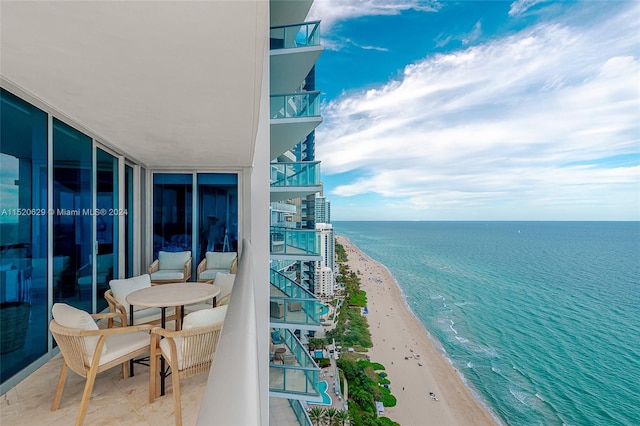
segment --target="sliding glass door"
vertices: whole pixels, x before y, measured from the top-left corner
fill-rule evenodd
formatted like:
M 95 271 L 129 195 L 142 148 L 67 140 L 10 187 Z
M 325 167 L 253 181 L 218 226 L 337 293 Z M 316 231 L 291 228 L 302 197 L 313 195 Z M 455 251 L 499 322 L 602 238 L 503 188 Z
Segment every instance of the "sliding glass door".
M 93 208 L 92 175 L 92 138 L 54 118 L 53 127 L 53 211 L 53 250 L 52 257 L 53 267 L 52 286 L 54 303 L 63 302 L 89 312 L 93 311 L 91 260 L 93 252 L 93 228 L 91 212 Z
M 1 88 L 0 91 L 0 199 L 0 359 L 0 379 L 3 383 L 47 352 L 48 301 L 47 296 L 47 219 L 47 114 Z
M 192 280 L 196 280 L 196 269 L 199 262 L 204 258 L 207 251 L 237 251 L 238 237 L 238 175 L 231 173 L 204 173 L 190 174 L 154 173 L 153 178 L 153 258 L 156 259 L 159 251 L 192 251 Z M 194 200 L 194 187 L 196 196 Z

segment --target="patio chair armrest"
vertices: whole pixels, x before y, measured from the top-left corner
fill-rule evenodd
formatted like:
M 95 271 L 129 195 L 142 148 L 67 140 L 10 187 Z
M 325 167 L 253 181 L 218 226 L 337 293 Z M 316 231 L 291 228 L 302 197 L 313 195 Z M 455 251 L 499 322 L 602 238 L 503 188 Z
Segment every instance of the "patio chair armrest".
M 79 336 L 96 336 L 109 335 L 133 332 L 150 330 L 154 327 L 150 324 L 140 324 L 140 325 L 102 329 L 96 330 L 80 330 Z
M 159 259 L 157 259 L 153 261 L 153 262 L 148 268 L 148 273 L 151 274 L 158 271 L 159 269 Z
M 197 268 L 197 275 L 199 279 L 200 275 L 200 274 L 206 270 L 206 258 L 204 258 L 199 264 Z
M 201 334 L 204 332 L 218 330 L 222 329 L 224 322 L 223 321 L 204 327 L 197 327 L 186 330 L 174 331 L 162 328 L 157 326 L 151 329 L 151 334 L 161 336 L 166 338 L 185 337 Z
M 105 313 L 91 314 L 91 316 L 94 320 L 97 319 L 109 319 L 109 326 L 107 327 L 111 328 L 113 324 L 113 319 L 119 319 L 123 325 L 127 325 L 127 319 L 125 314 L 121 312 L 108 312 L 110 313 Z

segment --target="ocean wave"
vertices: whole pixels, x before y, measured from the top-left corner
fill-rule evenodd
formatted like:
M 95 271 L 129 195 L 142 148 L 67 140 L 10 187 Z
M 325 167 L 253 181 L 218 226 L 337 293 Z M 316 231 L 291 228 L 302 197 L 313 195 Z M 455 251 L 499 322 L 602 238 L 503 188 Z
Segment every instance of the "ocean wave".
M 455 336 L 456 340 L 458 340 L 460 343 L 465 344 L 469 342 L 469 340 L 465 338 L 459 336 Z
M 529 407 L 531 406 L 527 403 L 528 398 L 529 399 L 530 395 L 523 391 L 510 388 L 509 391 L 512 396 L 519 402 L 523 405 Z

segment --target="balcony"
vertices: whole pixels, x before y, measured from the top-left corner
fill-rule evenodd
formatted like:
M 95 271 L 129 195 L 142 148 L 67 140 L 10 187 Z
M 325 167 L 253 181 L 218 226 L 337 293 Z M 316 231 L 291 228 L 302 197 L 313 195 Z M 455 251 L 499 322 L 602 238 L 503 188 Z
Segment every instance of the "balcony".
M 272 26 L 270 32 L 271 50 L 298 48 L 320 45 L 320 21 L 311 21 L 302 23 Z
M 272 341 L 274 354 L 278 353 L 278 359 L 274 357 L 269 366 L 269 396 L 316 402 L 323 402 L 319 388 L 320 369 L 299 340 L 291 331 L 284 329 L 274 329 L 271 334 L 277 338 Z
M 271 27 L 270 34 L 270 74 L 271 78 L 270 87 L 272 92 L 278 93 L 294 91 L 306 77 L 316 62 L 323 49 L 320 43 L 319 21 L 276 26 Z
M 320 115 L 319 102 L 320 91 L 306 91 L 286 94 L 278 94 L 270 96 L 270 109 L 271 119 L 285 119 L 311 117 L 316 117 Z
M 320 162 L 292 162 L 290 163 L 271 163 L 271 202 L 280 201 L 288 199 L 302 197 L 322 191 L 322 185 L 320 179 Z
M 316 296 L 301 286 L 285 274 L 271 268 L 270 273 L 271 292 L 270 303 L 271 307 L 270 312 L 270 322 L 271 326 L 285 327 L 308 330 L 323 330 L 320 321 L 320 314 L 322 310 L 322 304 Z
M 304 92 L 270 95 L 270 135 L 271 139 L 270 152 L 270 159 L 273 160 L 277 158 L 285 152 L 291 149 L 313 131 L 322 121 L 319 105 L 320 97 L 320 91 L 308 91 Z
M 291 260 L 318 261 L 322 260 L 320 253 L 319 240 L 317 233 L 314 229 L 292 229 L 281 227 L 271 226 L 270 249 L 270 257 L 274 260 Z

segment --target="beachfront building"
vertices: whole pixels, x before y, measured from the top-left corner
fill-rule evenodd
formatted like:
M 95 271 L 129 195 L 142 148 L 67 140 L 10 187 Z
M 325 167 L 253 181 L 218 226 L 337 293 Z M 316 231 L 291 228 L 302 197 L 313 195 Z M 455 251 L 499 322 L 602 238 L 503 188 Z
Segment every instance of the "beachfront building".
M 213 418 L 220 424 L 269 424 L 271 397 L 282 398 L 292 415 L 278 424 L 309 424 L 301 401 L 318 400 L 318 369 L 300 342 L 305 331 L 319 329 L 318 299 L 291 279 L 291 264 L 319 260 L 316 230 L 281 227 L 296 214 L 286 200 L 313 197 L 320 189 L 318 162 L 290 157 L 291 150 L 307 138 L 321 121 L 318 91 L 304 89 L 320 51 L 319 22 L 304 22 L 312 1 L 271 1 L 227 2 L 2 2 L 0 91 L 1 146 L 0 248 L 1 390 L 2 395 L 59 353 L 48 329 L 53 304 L 61 301 L 92 313 L 107 308 L 103 295 L 111 279 L 141 275 L 161 251 L 190 251 L 196 265 L 207 251 L 237 251 L 240 260 L 225 325 L 200 409 L 200 419 Z M 276 334 L 289 356 L 286 363 L 274 363 L 271 349 Z M 282 306 L 283 316 L 273 315 L 273 302 Z M 289 263 L 282 275 L 273 263 Z
M 320 244 L 320 252 L 321 260 L 316 262 L 315 282 L 316 284 L 314 293 L 318 296 L 327 297 L 333 296 L 335 283 L 334 271 L 335 263 L 335 237 L 332 225 L 325 223 L 317 223 L 315 228 L 318 233 Z
M 331 216 L 330 201 L 323 196 L 316 196 L 315 201 L 315 215 L 316 223 L 331 223 Z
M 320 259 L 319 239 L 315 227 L 315 194 L 322 190 L 320 178 L 320 163 L 315 160 L 314 129 L 322 121 L 315 106 L 319 92 L 315 90 L 315 62 L 322 49 L 318 42 L 319 23 L 295 24 L 272 21 L 272 34 L 285 40 L 290 38 L 300 44 L 300 34 L 305 34 L 305 47 L 281 49 L 279 43 L 272 42 L 271 60 L 273 74 L 276 64 L 284 63 L 286 67 L 279 71 L 286 75 L 287 80 L 271 78 L 272 104 L 278 93 L 285 93 L 282 98 L 276 98 L 284 115 L 271 122 L 272 137 L 283 138 L 278 150 L 271 148 L 271 279 L 270 320 L 272 361 L 270 365 L 270 396 L 285 400 L 295 411 L 305 413 L 306 401 L 322 401 L 319 389 L 319 368 L 307 351 L 306 342 L 309 334 L 322 329 L 319 316 L 321 303 L 309 289 L 315 286 L 315 262 Z M 307 117 L 306 126 L 299 120 L 291 124 L 285 113 L 290 109 Z M 303 61 L 308 68 L 301 69 L 301 63 L 291 68 L 291 61 Z M 284 345 L 287 353 L 295 354 L 295 359 L 279 352 Z M 306 12 L 291 22 L 303 22 Z

